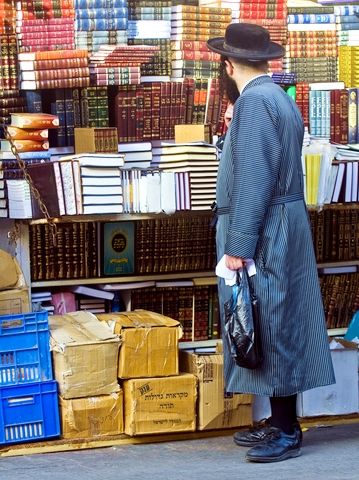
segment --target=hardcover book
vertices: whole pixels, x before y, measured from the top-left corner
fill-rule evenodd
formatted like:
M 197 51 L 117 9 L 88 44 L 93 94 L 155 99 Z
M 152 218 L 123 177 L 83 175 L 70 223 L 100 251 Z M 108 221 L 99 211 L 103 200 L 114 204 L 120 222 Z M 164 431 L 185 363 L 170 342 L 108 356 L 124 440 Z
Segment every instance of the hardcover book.
M 134 222 L 112 222 L 103 224 L 103 271 L 104 275 L 114 275 L 112 276 L 134 273 L 135 249 L 135 227 Z

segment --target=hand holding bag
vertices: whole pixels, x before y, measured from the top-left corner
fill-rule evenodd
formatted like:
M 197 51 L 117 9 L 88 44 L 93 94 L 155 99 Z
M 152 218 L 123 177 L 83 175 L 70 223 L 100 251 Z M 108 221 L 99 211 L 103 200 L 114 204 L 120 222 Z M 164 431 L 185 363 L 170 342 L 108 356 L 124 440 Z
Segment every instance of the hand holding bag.
M 258 301 L 253 291 L 246 266 L 242 270 L 242 276 L 237 270 L 237 281 L 232 290 L 232 297 L 224 304 L 225 314 L 225 328 L 224 335 L 231 355 L 236 364 L 241 367 L 251 369 L 255 369 L 261 364 L 263 357 L 259 326 L 258 307 Z

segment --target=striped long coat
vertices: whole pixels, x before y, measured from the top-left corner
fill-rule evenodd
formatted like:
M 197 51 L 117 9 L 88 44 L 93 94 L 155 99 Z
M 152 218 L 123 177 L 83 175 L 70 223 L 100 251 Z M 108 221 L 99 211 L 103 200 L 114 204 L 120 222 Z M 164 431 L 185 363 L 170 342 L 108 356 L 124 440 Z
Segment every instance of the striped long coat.
M 233 118 L 224 143 L 217 179 L 217 204 L 219 208 L 229 206 L 229 213 L 218 216 L 217 229 L 217 254 L 219 260 L 225 254 L 246 258 L 254 258 L 257 272 L 251 279 L 259 301 L 260 317 L 264 354 L 263 364 L 254 371 L 236 366 L 229 355 L 224 341 L 224 369 L 227 392 L 242 392 L 268 396 L 287 396 L 320 386 L 335 383 L 330 353 L 308 214 L 304 200 L 288 201 L 290 196 L 274 205 L 270 204 L 274 197 L 299 193 L 303 191 L 303 180 L 301 154 L 304 130 L 302 118 L 294 101 L 265 74 L 249 81 L 235 105 Z M 223 303 L 230 299 L 231 287 L 226 286 L 223 279 L 218 279 L 222 323 L 224 314 Z

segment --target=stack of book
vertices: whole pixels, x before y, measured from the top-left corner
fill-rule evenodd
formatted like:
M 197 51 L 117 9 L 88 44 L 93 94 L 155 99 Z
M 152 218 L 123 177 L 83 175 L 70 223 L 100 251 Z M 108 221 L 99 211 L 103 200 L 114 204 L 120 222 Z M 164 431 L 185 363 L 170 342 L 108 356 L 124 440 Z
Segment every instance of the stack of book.
M 129 28 L 127 41 L 129 45 L 150 45 L 159 46 L 159 50 L 155 54 L 151 62 L 141 65 L 141 73 L 142 81 L 168 81 L 171 73 L 171 51 L 170 30 L 171 8 L 171 1 L 167 0 L 159 0 L 154 3 L 152 0 L 129 0 L 127 3 L 128 8 Z
M 48 51 L 39 51 L 23 53 L 19 53 L 18 56 L 21 74 L 20 83 L 20 89 L 26 90 L 45 89 L 70 88 L 75 86 L 80 87 L 85 87 L 90 85 L 90 74 L 88 64 L 88 54 L 87 50 L 50 50 Z
M 344 81 L 347 86 L 352 87 L 357 87 L 359 80 L 359 76 L 357 72 L 357 67 L 359 60 L 359 5 L 347 5 L 345 6 L 337 6 L 333 7 L 336 15 L 338 43 L 338 59 L 339 71 L 338 75 L 340 80 Z
M 171 18 L 171 40 L 174 42 L 183 42 L 176 45 L 183 47 L 183 51 L 190 51 L 181 57 L 173 58 L 172 63 L 172 70 L 171 77 L 176 78 L 181 77 L 204 78 L 218 77 L 219 59 L 217 55 L 209 52 L 202 43 L 202 50 L 209 53 L 195 56 L 192 49 L 186 47 L 184 42 L 191 41 L 200 41 L 204 43 L 211 37 L 220 37 L 225 35 L 225 29 L 232 20 L 231 11 L 229 8 L 214 7 L 206 7 L 186 5 L 176 5 L 171 8 L 172 15 Z
M 48 9 L 45 14 L 41 9 L 43 8 L 42 3 L 36 2 L 18 2 L 22 9 L 26 6 L 29 10 L 21 10 L 16 13 L 21 14 L 22 18 L 17 20 L 16 25 L 16 29 L 19 47 L 19 52 L 31 52 L 51 50 L 68 50 L 75 49 L 74 34 L 74 12 L 73 8 L 69 10 L 61 10 L 62 15 L 58 17 L 51 16 L 57 10 Z M 31 16 L 31 8 L 39 8 L 39 10 L 33 11 Z M 68 11 L 69 17 L 63 14 Z
M 100 31 L 111 31 L 126 30 L 128 24 L 126 2 L 122 0 L 103 1 L 99 0 L 76 0 L 75 5 L 75 29 L 77 32 Z
M 61 169 L 63 186 L 65 194 L 65 204 L 68 196 L 74 197 L 76 203 L 77 191 L 81 196 L 81 208 L 83 214 L 110 213 L 123 213 L 123 197 L 121 175 L 120 167 L 124 166 L 124 154 L 90 153 L 84 153 L 60 158 L 59 164 Z M 70 172 L 69 176 L 65 180 L 64 173 L 67 164 Z M 78 209 L 75 205 L 72 211 L 74 213 L 66 212 L 68 214 L 79 214 Z M 74 174 L 74 168 L 77 165 L 78 172 Z M 69 190 L 69 194 L 65 193 Z
M 1 52 L 0 59 L 1 57 L 0 76 L 0 89 L 9 90 L 15 90 L 19 88 L 18 81 L 18 61 L 17 48 L 16 33 L 0 33 L 0 38 Z M 8 30 L 6 27 L 4 30 Z
M 239 18 L 238 22 L 248 23 L 252 23 L 263 26 L 269 30 L 270 34 L 271 40 L 283 45 L 287 44 L 287 2 L 284 0 L 265 0 L 260 2 L 256 2 L 252 0 L 241 0 L 240 5 Z M 269 72 L 282 72 L 283 67 L 282 63 L 282 59 L 278 59 L 269 61 Z
M 153 148 L 153 159 L 151 165 L 164 171 L 170 171 L 175 173 L 176 194 L 177 204 L 177 210 L 203 210 L 208 209 L 215 199 L 216 181 L 216 177 L 219 163 L 218 156 L 218 150 L 214 145 L 202 143 L 191 143 L 187 144 L 182 144 L 164 145 Z
M 329 82 L 337 80 L 337 59 L 338 51 L 336 33 L 336 17 L 332 6 L 318 6 L 311 7 L 288 7 L 288 43 L 286 49 L 286 54 L 283 63 L 285 72 L 289 72 L 296 73 L 297 82 Z
M 141 80 L 141 64 L 149 62 L 153 56 L 155 52 L 159 50 L 159 46 L 153 46 L 147 45 L 139 46 L 121 45 L 123 46 L 101 45 L 98 51 L 91 55 L 89 65 L 90 66 L 91 80 L 92 85 L 116 85 L 139 84 Z

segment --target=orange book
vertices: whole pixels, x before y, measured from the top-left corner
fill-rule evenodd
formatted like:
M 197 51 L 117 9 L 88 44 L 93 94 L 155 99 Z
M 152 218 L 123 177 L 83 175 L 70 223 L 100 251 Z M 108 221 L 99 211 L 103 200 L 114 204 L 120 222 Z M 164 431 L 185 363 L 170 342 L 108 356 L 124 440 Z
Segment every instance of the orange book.
M 39 128 L 37 129 L 46 128 L 58 128 L 59 124 L 59 120 L 58 116 L 50 114 L 44 113 L 11 113 L 11 126 L 27 129 L 32 129 Z
M 30 140 L 41 141 L 48 138 L 48 129 L 25 129 L 17 127 L 11 125 L 7 127 L 7 131 L 14 140 Z
M 13 139 L 13 142 L 18 152 L 26 152 L 47 151 L 49 148 L 49 143 L 47 139 L 42 141 L 30 140 L 21 140 Z M 11 143 L 7 140 L 1 140 L 1 151 L 11 151 Z
M 48 51 L 26 52 L 20 52 L 18 55 L 18 61 L 27 61 L 59 59 L 78 58 L 84 57 L 88 57 L 88 49 L 79 49 L 77 50 L 58 50 Z

